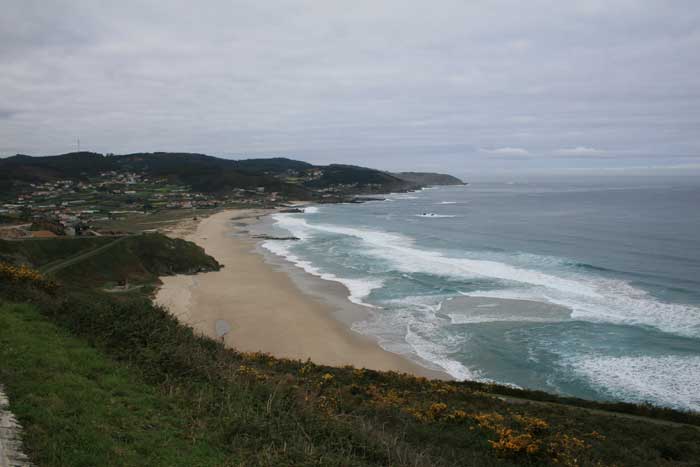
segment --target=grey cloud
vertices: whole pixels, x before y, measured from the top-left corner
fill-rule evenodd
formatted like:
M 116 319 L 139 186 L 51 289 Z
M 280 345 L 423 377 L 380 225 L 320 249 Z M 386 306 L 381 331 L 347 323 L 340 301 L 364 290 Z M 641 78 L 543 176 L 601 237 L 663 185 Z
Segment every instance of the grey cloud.
M 389 168 L 439 168 L 453 171 L 498 168 L 506 161 L 513 170 L 539 164 L 600 166 L 638 164 L 638 159 L 654 159 L 654 165 L 679 165 L 682 158 L 700 154 L 700 53 L 700 9 L 694 1 L 628 0 L 572 2 L 534 0 L 526 5 L 514 0 L 417 2 L 392 0 L 345 3 L 309 1 L 211 1 L 196 5 L 183 1 L 121 2 L 4 0 L 0 24 L 0 106 L 14 110 L 0 124 L 0 141 L 14 152 L 49 154 L 71 150 L 77 135 L 88 149 L 105 152 L 148 150 L 185 150 L 232 156 L 287 155 L 319 162 L 343 161 Z M 510 148 L 523 150 L 512 154 L 493 152 Z M 605 149 L 605 155 L 588 153 Z
M 17 112 L 13 110 L 0 108 L 0 120 L 4 120 L 12 118 Z
M 498 156 L 515 156 L 520 157 L 525 156 L 529 156 L 532 154 L 527 149 L 518 147 L 501 147 L 503 148 L 491 149 L 484 149 L 483 152 L 493 155 Z
M 593 157 L 597 157 L 607 155 L 607 151 L 590 147 L 581 146 L 577 146 L 572 148 L 563 148 L 556 151 L 555 152 L 556 155 L 568 156 L 577 157 L 575 156 Z

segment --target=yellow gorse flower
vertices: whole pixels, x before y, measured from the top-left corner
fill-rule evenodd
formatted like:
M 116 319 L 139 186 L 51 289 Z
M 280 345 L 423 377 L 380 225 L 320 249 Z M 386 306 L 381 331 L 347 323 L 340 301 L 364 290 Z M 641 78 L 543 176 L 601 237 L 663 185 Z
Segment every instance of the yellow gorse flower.
M 6 263 L 0 262 L 0 279 L 3 281 L 28 284 L 49 293 L 54 292 L 59 285 L 54 281 L 47 278 L 36 270 L 24 265 L 20 266 L 16 266 Z

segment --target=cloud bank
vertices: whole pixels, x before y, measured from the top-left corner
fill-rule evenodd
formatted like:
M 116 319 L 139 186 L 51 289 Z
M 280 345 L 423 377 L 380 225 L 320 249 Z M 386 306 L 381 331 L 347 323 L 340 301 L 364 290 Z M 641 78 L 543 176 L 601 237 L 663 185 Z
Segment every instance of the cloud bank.
M 359 0 L 354 2 L 209 0 L 196 5 L 180 0 L 97 2 L 86 0 L 4 0 L 0 24 L 0 154 L 52 154 L 72 151 L 79 136 L 84 148 L 102 152 L 177 150 L 236 156 L 286 155 L 316 162 L 341 161 L 394 169 L 494 170 L 586 166 L 614 167 L 692 163 L 700 153 L 700 11 L 695 0 L 595 0 L 580 2 L 495 0 L 483 1 L 442 0 L 437 2 Z

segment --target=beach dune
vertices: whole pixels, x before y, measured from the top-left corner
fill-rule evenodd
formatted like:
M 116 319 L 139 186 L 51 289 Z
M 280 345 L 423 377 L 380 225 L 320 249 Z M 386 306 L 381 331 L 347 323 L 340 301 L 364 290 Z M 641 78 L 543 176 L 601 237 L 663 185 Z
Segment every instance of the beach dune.
M 335 366 L 350 365 L 379 370 L 391 370 L 424 376 L 448 378 L 445 374 L 427 369 L 399 355 L 385 351 L 371 338 L 355 333 L 334 317 L 331 306 L 301 291 L 285 272 L 276 270 L 259 254 L 255 252 L 255 241 L 249 238 L 230 235 L 234 225 L 240 230 L 267 212 L 260 210 L 227 210 L 174 230 L 170 234 L 195 242 L 224 266 L 220 271 L 196 274 L 160 277 L 163 284 L 155 298 L 156 303 L 166 307 L 181 321 L 203 334 L 217 339 L 216 322 L 223 319 L 231 328 L 224 338 L 226 345 L 242 351 L 263 351 L 278 357 L 304 360 L 310 359 L 316 363 Z

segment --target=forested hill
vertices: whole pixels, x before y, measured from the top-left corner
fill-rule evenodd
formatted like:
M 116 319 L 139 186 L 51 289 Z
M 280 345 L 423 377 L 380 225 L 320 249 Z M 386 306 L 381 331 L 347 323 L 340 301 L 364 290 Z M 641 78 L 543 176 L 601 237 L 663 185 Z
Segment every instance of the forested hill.
M 235 188 L 249 189 L 263 187 L 268 191 L 276 191 L 303 199 L 311 198 L 315 192 L 331 189 L 336 189 L 348 193 L 374 193 L 410 190 L 437 183 L 433 180 L 452 180 L 450 176 L 438 174 L 413 173 L 393 174 L 369 168 L 337 164 L 321 166 L 281 157 L 271 158 L 236 160 L 214 157 L 203 154 L 162 152 L 118 155 L 105 155 L 89 152 L 75 152 L 56 156 L 33 157 L 21 155 L 0 159 L 0 190 L 5 191 L 18 184 L 27 183 L 48 182 L 64 179 L 88 179 L 107 171 L 143 173 L 153 177 L 165 177 L 174 182 L 189 185 L 195 190 L 210 193 L 219 193 Z M 462 182 L 454 178 L 455 183 Z

